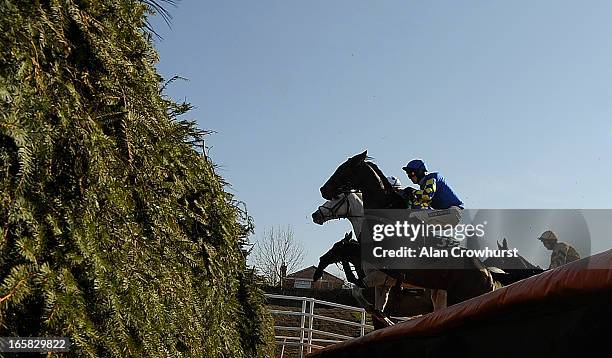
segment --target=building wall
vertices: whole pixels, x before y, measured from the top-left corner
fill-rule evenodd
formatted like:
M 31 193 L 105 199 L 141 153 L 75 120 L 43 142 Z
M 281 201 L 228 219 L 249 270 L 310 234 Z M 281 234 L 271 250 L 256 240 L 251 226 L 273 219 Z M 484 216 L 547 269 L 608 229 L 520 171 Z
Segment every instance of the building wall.
M 286 289 L 305 289 L 324 290 L 341 289 L 344 284 L 341 282 L 332 282 L 325 280 L 319 280 L 313 284 L 312 280 L 296 278 L 285 278 L 283 282 L 282 287 Z

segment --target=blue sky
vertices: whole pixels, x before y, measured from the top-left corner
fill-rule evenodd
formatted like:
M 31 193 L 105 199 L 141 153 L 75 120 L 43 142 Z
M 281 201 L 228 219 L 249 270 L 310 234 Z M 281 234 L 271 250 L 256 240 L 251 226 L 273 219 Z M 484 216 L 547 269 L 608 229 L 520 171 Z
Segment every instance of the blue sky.
M 318 189 L 342 160 L 365 149 L 385 173 L 409 182 L 400 168 L 413 157 L 423 158 L 431 169 L 442 173 L 469 208 L 609 208 L 612 197 L 609 184 L 612 173 L 612 41 L 611 2 L 602 1 L 381 1 L 181 1 L 177 8 L 168 7 L 173 17 L 171 29 L 156 17 L 151 21 L 163 39 L 155 42 L 161 58 L 157 68 L 166 79 L 178 74 L 190 81 L 173 83 L 166 93 L 192 103 L 196 108 L 190 114 L 202 128 L 217 131 L 207 139 L 211 157 L 220 167 L 220 174 L 232 184 L 231 191 L 246 204 L 256 223 L 256 236 L 269 226 L 291 225 L 308 252 L 304 265 L 316 264 L 319 255 L 351 228 L 347 221 L 335 221 L 319 227 L 311 222 L 310 215 L 322 201 Z

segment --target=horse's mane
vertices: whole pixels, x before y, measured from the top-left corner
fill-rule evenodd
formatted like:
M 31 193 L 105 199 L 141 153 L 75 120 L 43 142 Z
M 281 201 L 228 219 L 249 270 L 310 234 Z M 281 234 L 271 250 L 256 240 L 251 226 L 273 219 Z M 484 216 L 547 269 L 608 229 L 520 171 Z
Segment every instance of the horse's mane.
M 370 166 L 378 176 L 380 181 L 383 185 L 384 188 L 387 193 L 391 193 L 393 191 L 391 185 L 384 174 L 375 163 L 369 161 L 365 161 L 366 165 Z

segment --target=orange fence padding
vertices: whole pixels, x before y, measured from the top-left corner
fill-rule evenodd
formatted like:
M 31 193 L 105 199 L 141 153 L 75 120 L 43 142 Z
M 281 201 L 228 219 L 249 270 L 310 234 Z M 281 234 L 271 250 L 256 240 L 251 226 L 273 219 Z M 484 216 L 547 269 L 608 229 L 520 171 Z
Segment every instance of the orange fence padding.
M 451 330 L 459 328 L 465 324 L 470 324 L 503 314 L 524 306 L 549 303 L 556 304 L 586 295 L 596 295 L 600 292 L 612 293 L 612 249 L 604 252 L 585 258 L 520 281 L 513 284 L 449 307 L 391 327 L 375 331 L 363 337 L 354 339 L 333 345 L 312 353 L 307 357 L 312 358 L 332 357 L 336 354 L 347 350 L 357 351 L 362 347 L 376 345 L 382 342 L 394 341 L 403 338 L 430 337 Z

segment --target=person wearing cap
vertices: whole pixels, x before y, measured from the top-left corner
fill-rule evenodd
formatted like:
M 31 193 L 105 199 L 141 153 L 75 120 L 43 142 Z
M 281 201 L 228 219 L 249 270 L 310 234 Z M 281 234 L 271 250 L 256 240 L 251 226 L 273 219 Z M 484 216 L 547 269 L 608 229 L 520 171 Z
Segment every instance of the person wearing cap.
M 568 244 L 563 242 L 559 242 L 557 237 L 551 230 L 546 231 L 538 238 L 548 250 L 552 250 L 549 269 L 552 269 L 563 265 L 576 260 L 580 259 L 580 255 L 572 246 Z
M 441 225 L 446 229 L 447 225 L 456 226 L 461 220 L 463 207 L 463 203 L 454 192 L 440 173 L 436 172 L 428 173 L 425 163 L 420 159 L 414 159 L 409 162 L 402 168 L 413 183 L 419 185 L 419 189 L 415 189 L 408 187 L 403 190 L 403 195 L 407 200 L 410 208 L 414 210 L 409 216 L 415 218 L 428 225 Z M 440 289 L 431 289 L 431 297 L 434 307 L 434 311 L 447 306 L 447 291 Z
M 415 190 L 409 187 L 404 190 L 404 194 L 408 201 L 411 208 L 418 210 L 413 216 L 419 219 L 427 224 L 456 225 L 460 222 L 463 208 L 463 203 L 458 197 L 448 184 L 443 176 L 437 172 L 428 173 L 425 163 L 420 159 L 414 159 L 402 168 L 413 183 L 419 185 L 419 189 Z

